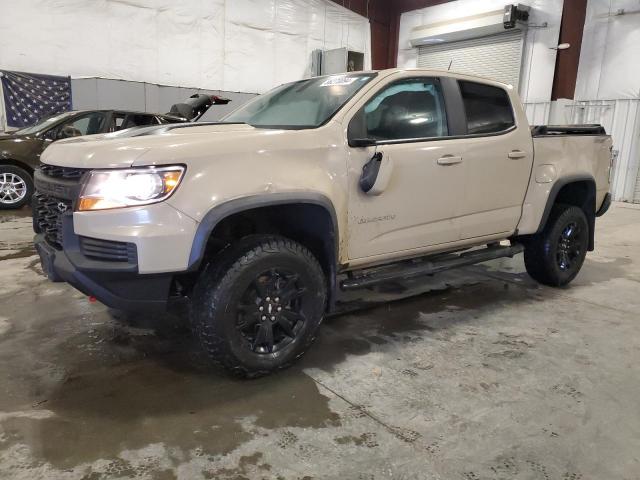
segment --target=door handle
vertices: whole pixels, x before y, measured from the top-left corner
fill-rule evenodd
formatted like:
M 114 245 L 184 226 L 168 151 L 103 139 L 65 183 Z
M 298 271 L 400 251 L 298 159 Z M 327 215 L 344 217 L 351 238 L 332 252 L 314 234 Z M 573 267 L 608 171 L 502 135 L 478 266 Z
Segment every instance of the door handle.
M 441 157 L 437 159 L 437 163 L 440 165 L 447 166 L 461 163 L 462 161 L 462 157 L 460 156 L 444 155 L 446 156 Z
M 508 158 L 513 159 L 518 159 L 526 157 L 526 153 L 522 151 L 518 150 L 514 150 L 508 153 Z

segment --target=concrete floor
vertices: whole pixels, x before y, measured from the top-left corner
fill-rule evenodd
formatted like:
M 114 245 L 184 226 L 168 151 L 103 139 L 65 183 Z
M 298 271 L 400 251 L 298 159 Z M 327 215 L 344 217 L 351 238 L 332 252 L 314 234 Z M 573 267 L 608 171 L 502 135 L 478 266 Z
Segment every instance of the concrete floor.
M 620 204 L 598 222 L 596 251 L 589 255 L 582 272 L 570 288 L 558 290 L 538 286 L 525 275 L 520 257 L 441 275 L 430 283 L 392 286 L 360 300 L 389 299 L 431 288 L 428 293 L 327 319 L 311 352 L 293 370 L 255 381 L 236 381 L 208 367 L 179 318 L 121 317 L 66 286 L 45 281 L 29 243 L 31 237 L 29 211 L 0 214 L 0 478 L 5 479 L 255 479 L 530 479 L 553 480 L 604 479 L 640 480 L 640 209 Z

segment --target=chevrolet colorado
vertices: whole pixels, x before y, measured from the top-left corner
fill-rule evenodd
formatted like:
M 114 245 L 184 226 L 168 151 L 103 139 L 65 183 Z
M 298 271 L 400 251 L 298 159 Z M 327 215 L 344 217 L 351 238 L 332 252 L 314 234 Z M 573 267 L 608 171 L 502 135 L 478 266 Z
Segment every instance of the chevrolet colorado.
M 513 87 L 476 77 L 438 71 L 393 69 L 313 78 L 283 85 L 247 103 L 218 123 L 164 125 L 98 136 L 86 136 L 56 142 L 42 154 L 42 166 L 35 174 L 34 216 L 35 242 L 44 271 L 52 281 L 65 281 L 112 307 L 126 310 L 166 308 L 172 298 L 188 299 L 193 328 L 213 360 L 243 376 L 257 376 L 285 367 L 302 355 L 312 342 L 324 314 L 333 310 L 340 291 L 372 287 L 385 281 L 429 275 L 451 268 L 523 252 L 527 272 L 542 284 L 566 286 L 579 272 L 588 249 L 593 250 L 595 218 L 609 208 L 610 138 L 599 125 L 530 128 Z

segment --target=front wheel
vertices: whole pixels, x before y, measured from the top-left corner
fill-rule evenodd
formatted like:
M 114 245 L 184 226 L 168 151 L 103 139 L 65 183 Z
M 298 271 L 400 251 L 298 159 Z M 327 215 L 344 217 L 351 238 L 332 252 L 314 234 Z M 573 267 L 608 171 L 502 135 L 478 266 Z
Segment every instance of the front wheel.
M 545 227 L 541 233 L 535 235 L 525 247 L 524 258 L 526 269 L 530 276 L 542 284 L 553 286 L 563 286 L 572 281 L 579 272 L 584 262 L 589 242 L 589 226 L 585 213 L 581 208 L 574 206 L 559 204 L 554 206 Z
M 29 202 L 34 190 L 33 181 L 31 175 L 23 169 L 12 165 L 0 165 L 0 209 L 15 209 L 20 208 Z
M 194 289 L 191 310 L 191 323 L 203 347 L 214 362 L 220 364 L 235 374 L 245 377 L 258 377 L 286 367 L 301 356 L 313 341 L 323 316 L 326 296 L 325 277 L 317 260 L 308 249 L 294 241 L 278 236 L 257 235 L 245 238 L 236 245 L 222 252 L 202 271 Z

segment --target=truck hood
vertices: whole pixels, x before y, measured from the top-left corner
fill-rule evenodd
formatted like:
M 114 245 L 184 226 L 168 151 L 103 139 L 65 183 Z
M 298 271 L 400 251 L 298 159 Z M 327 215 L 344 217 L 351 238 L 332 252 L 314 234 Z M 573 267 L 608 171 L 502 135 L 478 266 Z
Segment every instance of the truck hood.
M 129 129 L 109 134 L 83 136 L 57 141 L 45 150 L 41 158 L 41 162 L 53 165 L 80 168 L 125 168 L 139 164 L 152 165 L 157 163 L 184 162 L 184 147 L 213 148 L 215 144 L 233 142 L 236 146 L 245 139 L 260 136 L 268 137 L 276 132 L 285 133 L 289 130 L 258 129 L 248 125 L 239 123 L 182 123 Z M 145 155 L 152 150 L 165 153 L 159 156 Z M 137 162 L 143 155 L 145 161 Z M 158 156 L 163 159 L 158 162 Z

